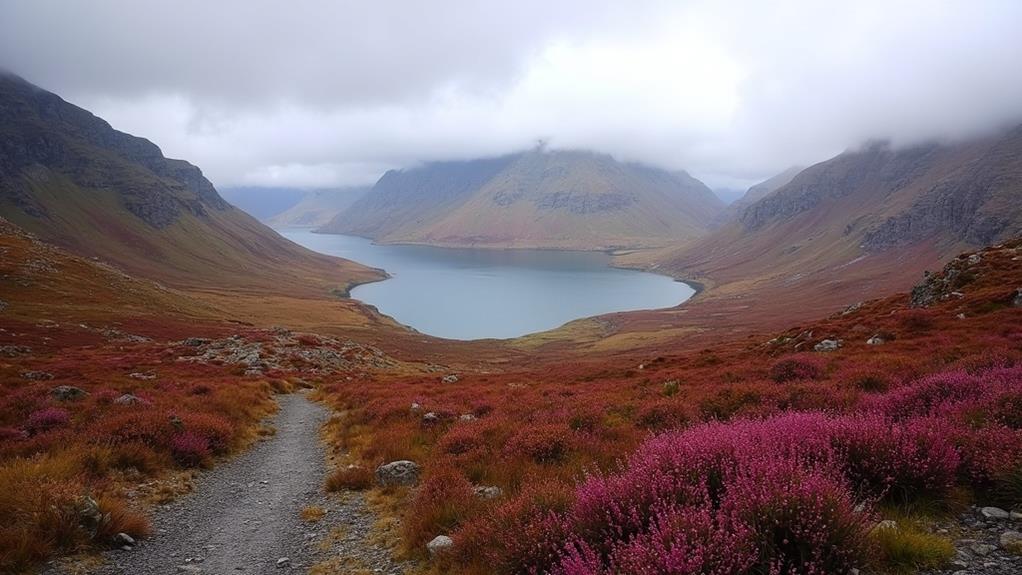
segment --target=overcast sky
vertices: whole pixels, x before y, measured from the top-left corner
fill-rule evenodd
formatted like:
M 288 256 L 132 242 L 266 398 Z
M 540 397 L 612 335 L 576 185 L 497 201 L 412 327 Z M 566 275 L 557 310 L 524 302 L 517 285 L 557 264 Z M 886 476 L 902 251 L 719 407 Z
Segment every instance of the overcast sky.
M 1022 119 L 1022 1 L 773 1 L 769 2 L 602 0 L 287 1 L 0 0 L 0 65 L 110 121 L 114 127 L 155 141 L 167 155 L 197 163 L 218 187 L 245 185 L 316 187 L 373 182 L 384 170 L 432 160 L 473 158 L 523 149 L 544 138 L 555 148 L 589 148 L 669 168 L 684 168 L 713 186 L 743 186 L 796 164 L 811 164 L 869 139 L 888 138 L 898 143 L 966 135 Z

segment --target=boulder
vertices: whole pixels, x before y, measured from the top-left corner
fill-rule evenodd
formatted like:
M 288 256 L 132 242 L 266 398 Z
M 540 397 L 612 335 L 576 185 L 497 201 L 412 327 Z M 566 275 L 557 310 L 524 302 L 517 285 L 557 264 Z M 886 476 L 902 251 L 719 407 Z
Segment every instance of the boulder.
M 81 399 L 87 396 L 89 393 L 84 390 L 73 386 L 62 385 L 52 389 L 50 393 L 53 397 L 59 401 L 73 401 Z
M 419 465 L 412 461 L 406 460 L 400 460 L 381 465 L 376 471 L 376 478 L 378 483 L 383 486 L 413 485 L 418 482 L 420 471 Z
M 1015 531 L 1006 531 L 999 536 L 999 543 L 1000 547 L 1014 554 L 1022 554 L 1022 533 Z
M 186 346 L 195 347 L 201 346 L 209 343 L 211 341 L 208 339 L 196 337 L 191 337 L 182 341 L 182 344 Z
M 444 535 L 439 535 L 430 541 L 427 545 L 427 549 L 431 557 L 448 552 L 453 548 L 454 544 L 453 540 L 449 537 Z
M 841 340 L 833 339 L 826 339 L 821 341 L 814 346 L 814 350 L 818 352 L 828 352 L 835 351 L 841 348 L 842 344 Z
M 156 374 L 152 372 L 135 372 L 129 374 L 129 377 L 133 379 L 146 381 L 156 379 Z
M 34 381 L 51 380 L 54 378 L 53 374 L 43 371 L 27 371 L 20 374 L 23 379 L 32 380 Z
M 458 382 L 459 378 L 456 374 L 449 374 L 442 377 L 441 382 L 446 384 Z
M 896 521 L 887 519 L 880 521 L 874 526 L 872 530 L 873 532 L 889 530 L 898 531 L 898 525 Z
M 1009 512 L 997 507 L 984 507 L 980 510 L 980 514 L 986 519 L 1005 520 L 1010 518 Z
M 134 546 L 136 542 L 131 536 L 122 532 L 118 532 L 112 539 L 113 543 L 118 546 Z
M 879 335 L 874 335 L 866 341 L 867 345 L 881 345 L 887 342 Z
M 425 424 L 434 424 L 439 422 L 439 417 L 436 413 L 432 412 L 428 412 L 422 416 L 422 422 Z
M 142 399 L 132 394 L 124 394 L 114 399 L 113 403 L 119 405 L 135 405 L 141 403 Z
M 1012 301 L 1012 305 L 1015 307 L 1022 307 L 1022 288 L 1016 288 Z
M 477 417 L 473 414 L 464 414 L 460 415 L 459 420 L 464 421 L 473 421 L 477 419 Z
M 496 486 L 475 486 L 473 490 L 476 497 L 483 500 L 491 500 L 500 497 L 503 493 L 501 488 Z

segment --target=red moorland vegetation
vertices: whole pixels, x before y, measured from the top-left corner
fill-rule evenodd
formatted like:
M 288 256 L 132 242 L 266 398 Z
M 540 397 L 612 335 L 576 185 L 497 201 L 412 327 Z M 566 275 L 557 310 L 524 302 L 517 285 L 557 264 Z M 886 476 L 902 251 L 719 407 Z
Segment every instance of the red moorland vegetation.
M 4 328 L 0 364 L 0 517 L 0 572 L 23 571 L 51 554 L 113 544 L 113 536 L 122 531 L 136 538 L 148 534 L 149 525 L 139 505 L 171 494 L 160 490 L 175 489 L 169 480 L 168 472 L 209 464 L 214 458 L 235 451 L 255 437 L 255 425 L 272 410 L 272 386 L 264 380 L 243 377 L 236 366 L 179 362 L 174 359 L 189 352 L 179 346 L 142 341 L 113 341 L 81 335 L 82 327 L 45 324 Z M 150 492 L 137 494 L 132 503 L 125 490 L 146 483 Z M 60 342 L 86 337 L 88 345 L 63 347 Z M 98 515 L 90 506 L 90 499 L 98 503 Z
M 957 259 L 927 284 L 933 305 L 912 307 L 906 294 L 868 302 L 776 336 L 728 342 L 703 349 L 574 365 L 562 362 L 498 373 L 462 373 L 454 384 L 435 377 L 380 375 L 361 385 L 325 384 L 321 390 L 346 416 L 331 429 L 338 449 L 350 451 L 368 470 L 385 461 L 410 458 L 425 468 L 419 488 L 385 490 L 402 515 L 403 540 L 410 556 L 426 557 L 424 544 L 440 533 L 453 536 L 456 551 L 433 563 L 439 571 L 464 573 L 543 572 L 577 575 L 595 573 L 833 573 L 886 561 L 880 538 L 870 531 L 879 516 L 924 505 L 946 510 L 968 500 L 1022 505 L 1022 338 L 1022 241 Z M 474 497 L 475 486 L 500 486 L 503 495 L 492 499 Z

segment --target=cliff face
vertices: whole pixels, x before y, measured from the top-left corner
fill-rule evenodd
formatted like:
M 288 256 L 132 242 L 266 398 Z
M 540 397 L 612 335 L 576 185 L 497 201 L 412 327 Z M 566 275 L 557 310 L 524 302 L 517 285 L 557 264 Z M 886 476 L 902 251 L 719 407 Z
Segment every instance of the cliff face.
M 673 173 L 643 165 L 618 162 L 609 156 L 589 152 L 536 150 L 494 159 L 437 163 L 409 170 L 388 172 L 367 195 L 325 227 L 321 231 L 365 235 L 384 242 L 404 242 L 459 246 L 594 249 L 663 245 L 671 241 L 698 236 L 706 231 L 706 223 L 722 209 L 722 204 L 705 185 L 683 172 Z
M 299 276 L 316 277 L 338 287 L 379 276 L 376 272 L 344 260 L 320 256 L 288 241 L 225 201 L 198 168 L 184 161 L 165 158 L 158 147 L 147 140 L 114 130 L 107 122 L 15 76 L 0 73 L 0 214 L 31 233 L 82 255 L 106 260 L 134 273 L 178 285 L 237 285 L 278 289 L 282 283 L 295 283 Z M 324 289 L 314 281 L 299 289 Z

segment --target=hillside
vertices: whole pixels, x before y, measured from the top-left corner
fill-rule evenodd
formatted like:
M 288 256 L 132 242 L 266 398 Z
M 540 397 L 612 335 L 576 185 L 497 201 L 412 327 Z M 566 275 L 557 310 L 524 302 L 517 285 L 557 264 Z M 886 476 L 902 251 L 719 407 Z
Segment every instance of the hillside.
M 591 249 L 661 246 L 705 233 L 706 225 L 724 206 L 705 185 L 683 172 L 672 173 L 643 165 L 618 162 L 609 156 L 589 152 L 536 150 L 492 159 L 428 164 L 418 168 L 387 172 L 366 196 L 321 229 L 322 232 L 363 235 L 385 243 L 419 243 L 448 246 Z
M 863 299 L 867 295 L 910 287 L 925 270 L 933 270 L 960 250 L 996 243 L 1022 232 L 1022 126 L 983 139 L 950 145 L 928 144 L 899 150 L 880 143 L 844 153 L 802 171 L 788 183 L 744 209 L 732 223 L 695 242 L 658 256 L 658 268 L 683 277 L 702 279 L 712 287 L 703 299 L 729 300 L 754 309 L 771 298 L 785 298 L 798 293 L 802 304 L 790 313 L 818 313 Z
M 12 75 L 0 74 L 0 214 L 25 230 L 85 257 L 94 257 L 138 275 L 179 287 L 209 288 L 214 287 L 259 291 L 284 289 L 321 294 L 380 277 L 379 272 L 345 260 L 315 254 L 283 238 L 248 215 L 224 201 L 198 168 L 184 161 L 165 158 L 158 147 L 147 140 L 116 131 L 100 118 Z
M 369 187 L 352 187 L 346 188 L 310 191 L 295 205 L 269 218 L 263 218 L 264 222 L 275 228 L 296 227 L 320 227 L 327 224 L 362 197 L 369 191 Z
M 805 168 L 793 166 L 782 172 L 748 188 L 740 198 L 730 204 L 718 216 L 715 223 L 719 226 L 730 222 L 738 218 L 745 209 L 768 195 L 774 191 L 786 185 Z

